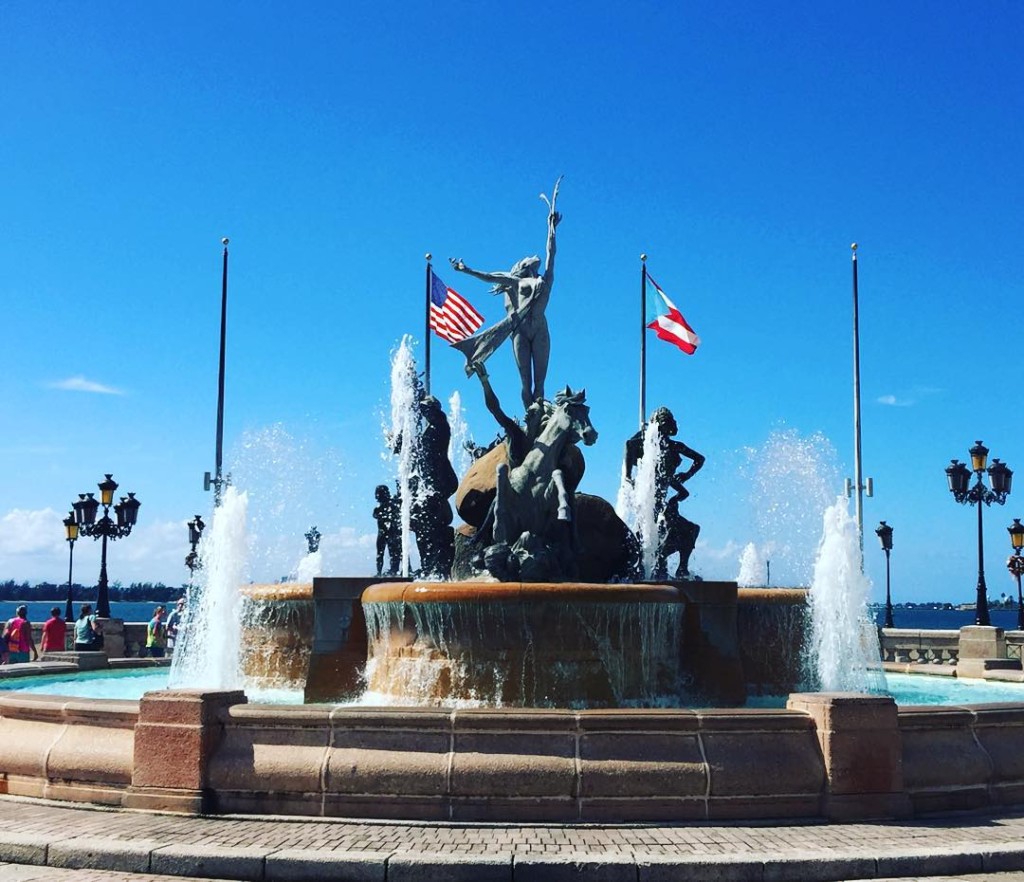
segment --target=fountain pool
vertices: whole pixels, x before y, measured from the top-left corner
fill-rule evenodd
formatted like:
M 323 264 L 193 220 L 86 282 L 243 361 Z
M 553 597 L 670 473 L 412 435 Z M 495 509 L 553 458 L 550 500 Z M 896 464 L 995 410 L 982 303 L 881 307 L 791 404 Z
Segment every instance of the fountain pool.
M 104 671 L 0 679 L 0 692 L 28 693 L 76 698 L 138 700 L 146 693 L 168 689 L 168 670 L 147 669 Z M 954 677 L 922 674 L 900 674 L 890 673 L 885 675 L 886 691 L 899 706 L 955 706 L 1000 703 L 1024 703 L 1024 684 L 958 679 Z M 280 704 L 302 704 L 302 690 L 247 687 L 247 696 L 253 703 Z M 340 703 L 340 706 L 369 708 L 380 706 L 395 706 L 396 698 L 370 690 L 354 701 Z M 746 706 L 756 708 L 785 708 L 788 696 L 784 695 L 749 696 Z M 472 706 L 472 702 L 467 700 L 461 706 Z M 451 706 L 460 706 L 458 702 L 452 702 Z

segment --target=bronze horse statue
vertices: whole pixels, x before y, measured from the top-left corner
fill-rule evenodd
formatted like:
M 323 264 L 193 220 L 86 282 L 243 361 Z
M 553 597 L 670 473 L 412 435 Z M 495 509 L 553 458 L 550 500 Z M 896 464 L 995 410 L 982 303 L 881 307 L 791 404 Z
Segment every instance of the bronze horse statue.
M 570 465 L 569 450 L 579 443 L 589 446 L 596 441 L 598 434 L 591 422 L 584 389 L 574 393 L 567 385 L 556 397 L 544 418 L 543 424 L 520 463 L 510 466 L 506 463 L 497 466 L 492 548 L 499 555 L 508 553 L 519 562 L 512 569 L 512 575 L 528 581 L 571 579 L 575 572 L 573 532 L 575 481 L 566 482 L 565 468 Z M 502 562 L 491 552 L 488 565 L 491 570 L 503 569 Z

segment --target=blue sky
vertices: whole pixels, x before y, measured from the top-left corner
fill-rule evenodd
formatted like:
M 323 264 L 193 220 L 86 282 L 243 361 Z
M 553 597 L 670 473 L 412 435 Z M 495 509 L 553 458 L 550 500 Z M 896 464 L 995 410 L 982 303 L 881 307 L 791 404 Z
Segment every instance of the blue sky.
M 639 253 L 704 341 L 692 359 L 650 336 L 648 402 L 675 410 L 683 437 L 709 460 L 692 484 L 688 516 L 704 526 L 693 567 L 709 578 L 734 578 L 742 546 L 765 533 L 751 474 L 771 437 L 826 438 L 835 455 L 826 483 L 837 493 L 853 468 L 850 242 L 859 241 L 864 467 L 877 492 L 864 506 L 868 529 L 884 518 L 894 525 L 893 586 L 896 599 L 972 600 L 976 575 L 975 515 L 949 498 L 942 468 L 980 438 L 1013 468 L 1024 469 L 1024 422 L 1014 392 L 1019 383 L 1024 115 L 1024 11 L 1019 4 L 895 3 L 496 4 L 32 3 L 0 7 L 0 89 L 3 234 L 0 239 L 4 364 L 0 385 L 0 578 L 63 580 L 68 562 L 60 520 L 71 500 L 110 473 L 143 501 L 137 532 L 110 548 L 110 579 L 183 581 L 187 518 L 212 506 L 201 479 L 214 460 L 221 236 L 232 237 L 225 446 L 240 487 L 250 490 L 254 542 L 280 552 L 251 563 L 253 579 L 283 576 L 310 523 L 318 523 L 334 571 L 363 572 L 370 562 L 372 487 L 391 474 L 380 443 L 390 354 L 404 333 L 413 333 L 422 360 L 423 253 L 433 252 L 439 273 L 493 321 L 503 310 L 484 285 L 445 270 L 449 255 L 492 270 L 544 249 L 545 207 L 538 198 L 563 173 L 557 280 L 548 313 L 553 341 L 549 386 L 585 386 L 600 436 L 581 489 L 615 499 L 623 440 L 636 428 Z M 455 352 L 433 345 L 433 392 L 462 394 L 472 435 L 486 442 L 496 431 Z M 989 593 L 1009 592 L 1006 526 L 1024 511 L 1024 483 L 1004 507 L 985 511 Z M 816 525 L 823 494 L 791 458 L 770 493 Z M 491 369 L 500 398 L 511 407 L 519 396 L 510 353 L 498 353 Z M 98 543 L 76 546 L 76 577 L 94 580 Z M 869 533 L 867 569 L 882 597 L 884 559 Z

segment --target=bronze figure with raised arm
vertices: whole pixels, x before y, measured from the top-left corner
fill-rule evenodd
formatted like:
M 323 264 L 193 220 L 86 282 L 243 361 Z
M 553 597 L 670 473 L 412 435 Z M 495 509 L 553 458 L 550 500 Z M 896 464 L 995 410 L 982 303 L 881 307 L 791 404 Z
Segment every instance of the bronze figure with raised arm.
M 545 313 L 553 285 L 556 242 L 555 231 L 562 218 L 555 208 L 561 177 L 555 183 L 550 202 L 541 194 L 548 206 L 547 244 L 545 268 L 542 275 L 538 273 L 540 258 L 534 255 L 518 261 L 508 272 L 482 272 L 470 268 L 459 258 L 449 258 L 454 269 L 493 284 L 492 293 L 504 295 L 506 318 L 473 336 L 451 345 L 463 352 L 467 360 L 467 373 L 472 373 L 474 364 L 485 362 L 510 335 L 515 361 L 520 375 L 524 409 L 544 398 L 544 386 L 550 354 L 550 337 Z

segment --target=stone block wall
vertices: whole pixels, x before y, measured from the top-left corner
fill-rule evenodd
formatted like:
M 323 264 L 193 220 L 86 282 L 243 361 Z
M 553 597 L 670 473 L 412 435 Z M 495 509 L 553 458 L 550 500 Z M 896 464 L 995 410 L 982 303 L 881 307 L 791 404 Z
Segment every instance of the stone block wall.
M 82 701 L 50 696 L 0 693 L 0 793 L 190 813 L 258 813 L 452 821 L 663 822 L 697 820 L 815 818 L 841 820 L 892 818 L 1024 804 L 1024 705 L 896 708 L 889 698 L 835 694 L 798 694 L 785 710 L 461 710 L 357 708 L 334 705 L 274 706 L 246 705 L 243 693 L 184 690 L 149 693 L 140 701 Z
M 0 792 L 14 795 L 114 805 L 121 805 L 124 789 L 131 782 L 135 723 L 138 715 L 138 702 L 114 700 L 74 700 L 57 696 L 0 693 Z

